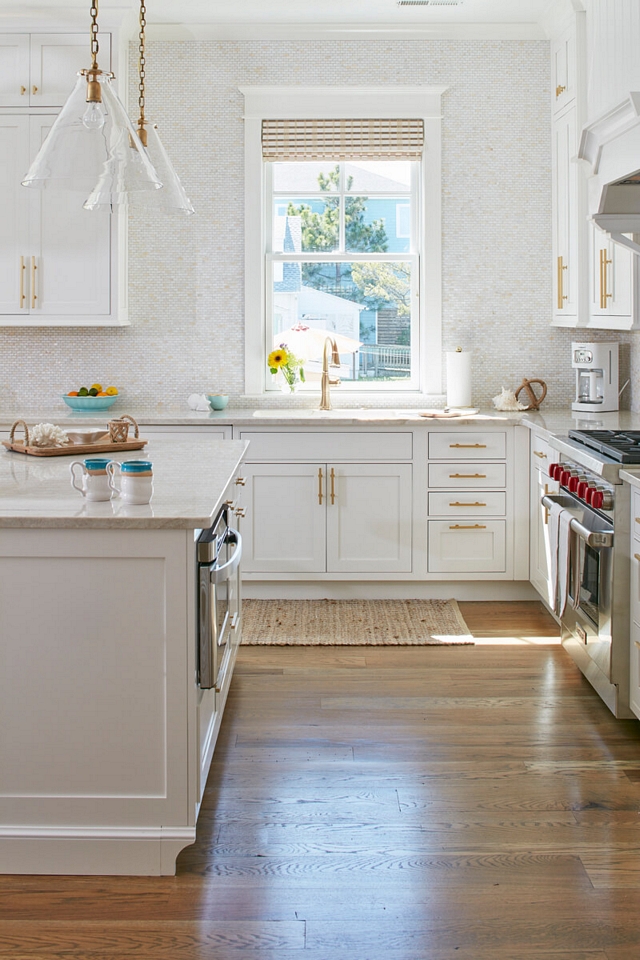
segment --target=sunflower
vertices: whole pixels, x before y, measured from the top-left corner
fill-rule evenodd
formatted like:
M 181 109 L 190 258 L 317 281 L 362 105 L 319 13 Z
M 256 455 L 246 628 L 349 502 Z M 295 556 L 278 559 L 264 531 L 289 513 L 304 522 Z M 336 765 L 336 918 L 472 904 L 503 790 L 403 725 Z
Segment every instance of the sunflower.
M 268 357 L 267 362 L 269 369 L 274 373 L 282 367 L 287 365 L 290 359 L 287 351 L 281 348 L 279 348 L 271 352 Z

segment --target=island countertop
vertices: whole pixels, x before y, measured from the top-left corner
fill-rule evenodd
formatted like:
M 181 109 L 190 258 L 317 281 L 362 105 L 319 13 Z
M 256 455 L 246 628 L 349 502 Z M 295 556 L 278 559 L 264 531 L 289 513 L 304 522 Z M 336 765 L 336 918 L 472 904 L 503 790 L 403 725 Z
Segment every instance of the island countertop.
M 221 504 L 223 495 L 243 458 L 248 444 L 244 441 L 213 438 L 200 441 L 197 445 L 187 441 L 152 438 L 142 450 L 113 455 L 116 460 L 148 459 L 153 463 L 154 491 L 150 504 L 130 505 L 118 498 L 103 502 L 88 501 L 72 487 L 69 466 L 78 456 L 35 457 L 2 449 L 0 453 L 0 528 L 116 528 L 146 529 L 159 528 L 205 528 L 210 524 Z

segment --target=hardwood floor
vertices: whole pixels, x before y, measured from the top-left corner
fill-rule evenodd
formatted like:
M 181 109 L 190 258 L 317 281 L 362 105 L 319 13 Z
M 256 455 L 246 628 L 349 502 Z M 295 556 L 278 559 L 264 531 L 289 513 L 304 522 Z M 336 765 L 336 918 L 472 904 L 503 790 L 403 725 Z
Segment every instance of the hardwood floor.
M 640 953 L 640 723 L 615 720 L 557 642 L 556 625 L 539 604 L 460 604 L 474 635 L 522 641 L 506 648 L 501 642 L 455 647 L 252 647 L 242 648 L 200 818 L 197 844 L 182 852 L 176 878 L 0 877 L 0 960 L 294 960 L 636 960 Z

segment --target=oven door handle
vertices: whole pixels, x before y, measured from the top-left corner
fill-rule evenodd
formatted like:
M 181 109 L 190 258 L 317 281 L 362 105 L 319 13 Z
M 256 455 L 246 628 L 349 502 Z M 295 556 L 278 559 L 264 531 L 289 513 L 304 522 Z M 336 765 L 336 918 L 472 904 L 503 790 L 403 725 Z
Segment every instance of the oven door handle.
M 594 531 L 590 530 L 574 517 L 572 517 L 570 523 L 571 530 L 573 531 L 592 548 L 609 548 L 613 546 L 614 535 L 613 532 L 599 531 Z M 546 509 L 551 509 L 555 502 L 551 497 L 545 495 L 541 499 L 542 504 Z
M 225 542 L 235 544 L 235 548 L 229 560 L 224 564 L 220 566 L 210 565 L 210 583 L 217 584 L 229 579 L 235 573 L 239 566 L 242 554 L 242 539 L 240 534 L 236 529 L 229 528 L 225 537 Z

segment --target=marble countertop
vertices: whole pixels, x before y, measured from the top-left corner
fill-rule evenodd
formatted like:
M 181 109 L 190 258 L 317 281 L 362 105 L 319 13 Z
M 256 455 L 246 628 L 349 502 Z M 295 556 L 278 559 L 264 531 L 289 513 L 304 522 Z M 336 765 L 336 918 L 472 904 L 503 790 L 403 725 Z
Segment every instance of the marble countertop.
M 622 470 L 619 475 L 620 479 L 627 482 L 633 487 L 640 488 L 640 472 L 636 473 L 629 472 L 628 470 Z
M 51 422 L 66 428 L 80 425 L 105 425 L 107 421 L 127 413 L 134 417 L 141 426 L 184 426 L 205 428 L 209 426 L 326 426 L 330 425 L 351 426 L 375 425 L 386 426 L 406 424 L 427 426 L 432 429 L 477 425 L 523 425 L 547 435 L 566 435 L 569 429 L 640 429 L 640 414 L 624 411 L 602 414 L 582 414 L 571 411 L 568 407 L 559 409 L 545 408 L 538 412 L 499 412 L 492 408 L 481 408 L 477 414 L 452 418 L 434 418 L 421 416 L 421 411 L 429 408 L 339 408 L 323 412 L 316 408 L 286 407 L 237 408 L 229 407 L 221 411 L 193 411 L 184 402 L 155 409 L 130 407 L 123 399 L 122 404 L 101 413 L 70 410 L 63 406 L 54 408 L 44 407 L 34 413 L 0 412 L 0 430 L 8 431 L 16 419 L 23 418 L 30 425 L 40 422 Z
M 143 450 L 121 454 L 120 460 L 147 459 L 153 461 L 154 491 L 150 504 L 130 505 L 117 498 L 104 502 L 90 502 L 71 487 L 69 466 L 74 456 L 35 457 L 4 450 L 0 454 L 0 527 L 45 528 L 204 528 L 210 524 L 221 504 L 223 495 L 243 458 L 248 444 L 242 440 L 200 439 L 197 445 L 179 440 L 151 439 Z

